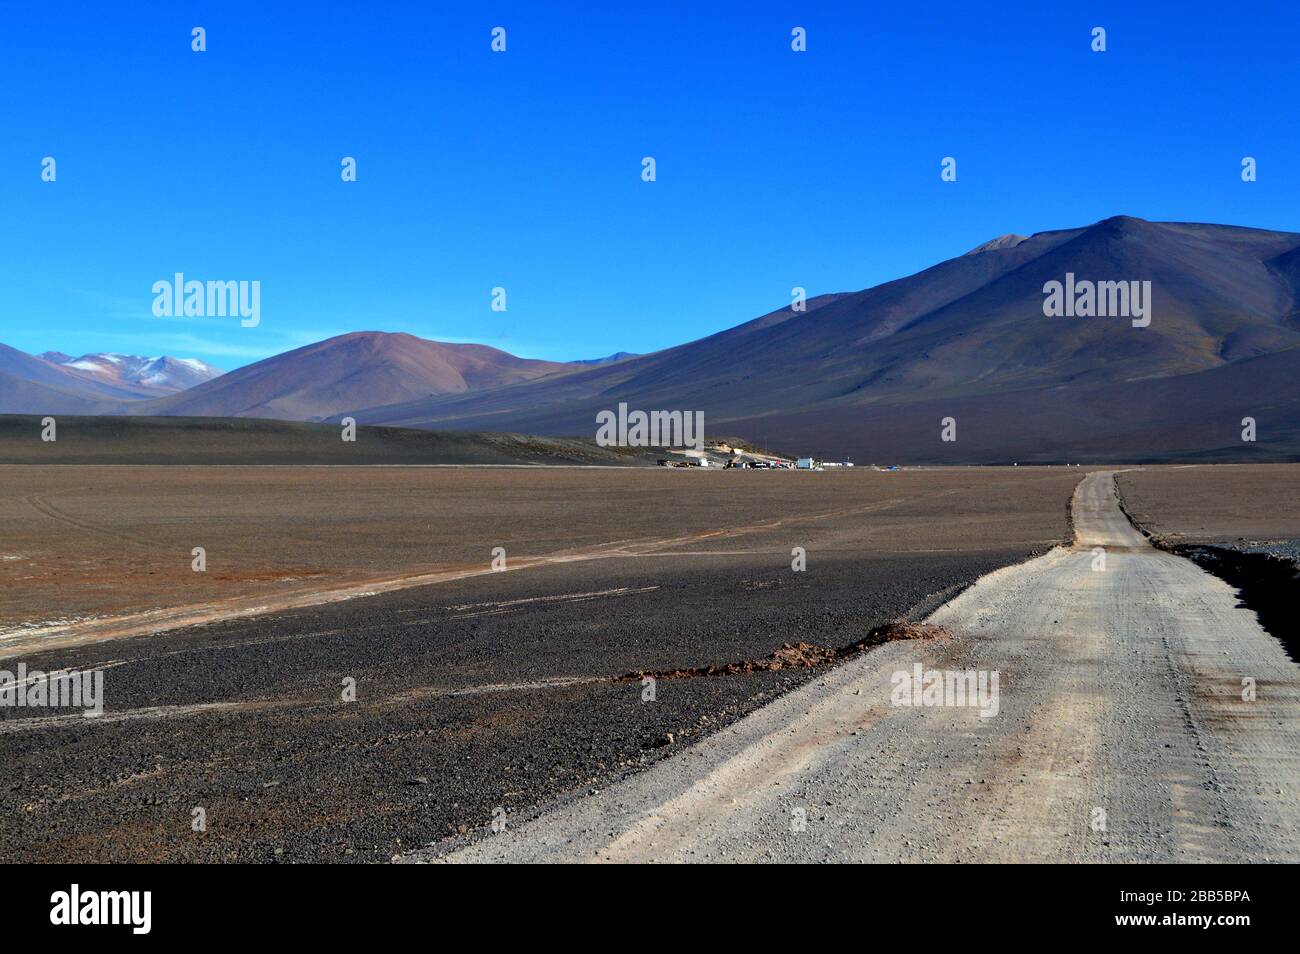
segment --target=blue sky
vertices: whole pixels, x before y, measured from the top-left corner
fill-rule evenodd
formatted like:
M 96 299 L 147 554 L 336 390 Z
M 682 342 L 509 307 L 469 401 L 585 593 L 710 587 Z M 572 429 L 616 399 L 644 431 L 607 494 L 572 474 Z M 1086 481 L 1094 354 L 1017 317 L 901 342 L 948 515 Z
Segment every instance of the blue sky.
M 5 227 L 0 234 L 0 341 L 27 351 L 117 351 L 202 358 L 227 369 L 348 330 L 404 331 L 444 341 L 479 341 L 530 357 L 565 359 L 654 350 L 721 330 L 788 303 L 792 285 L 819 292 L 854 290 L 914 272 L 1000 234 L 1079 226 L 1114 214 L 1300 230 L 1300 110 L 1294 59 L 1297 5 L 1180 3 L 866 4 L 859 3 L 443 4 L 245 4 L 207 4 L 3 6 L 0 10 L 0 206 Z M 179 270 L 189 278 L 261 281 L 262 324 L 252 329 L 231 318 L 154 318 L 150 286 Z M 357 158 L 358 182 L 340 181 L 341 157 Z M 1258 159 L 1259 182 L 1241 182 L 1240 160 Z M 490 52 L 491 28 L 507 28 L 507 53 Z M 206 27 L 208 52 L 191 52 L 191 27 Z M 790 51 L 792 27 L 807 28 L 808 52 Z M 942 157 L 957 158 L 958 182 L 940 181 Z M 1108 52 L 1090 51 L 1092 27 L 1106 27 Z M 507 288 L 508 311 L 489 309 L 493 286 Z M 58 181 L 41 182 L 42 157 L 56 157 Z M 658 181 L 641 182 L 641 158 L 656 158 Z

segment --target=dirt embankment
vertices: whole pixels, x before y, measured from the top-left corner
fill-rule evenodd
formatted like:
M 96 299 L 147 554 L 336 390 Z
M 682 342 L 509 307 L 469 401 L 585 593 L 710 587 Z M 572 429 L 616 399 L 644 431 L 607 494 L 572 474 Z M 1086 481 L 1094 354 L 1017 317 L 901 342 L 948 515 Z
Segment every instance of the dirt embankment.
M 935 639 L 951 635 L 941 627 L 926 623 L 910 621 L 900 618 L 873 629 L 866 638 L 850 645 L 838 648 L 816 645 L 808 642 L 786 643 L 765 658 L 702 667 L 678 668 L 669 670 L 633 672 L 619 677 L 617 681 L 639 681 L 648 677 L 660 680 L 737 675 L 758 672 L 774 672 L 786 669 L 806 669 L 827 666 L 888 642 L 911 639 Z

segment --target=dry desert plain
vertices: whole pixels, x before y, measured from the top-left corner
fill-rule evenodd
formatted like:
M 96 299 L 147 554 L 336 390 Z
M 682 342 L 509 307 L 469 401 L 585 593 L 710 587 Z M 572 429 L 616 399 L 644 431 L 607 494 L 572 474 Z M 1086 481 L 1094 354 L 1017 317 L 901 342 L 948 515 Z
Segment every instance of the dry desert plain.
M 969 468 L 815 473 L 562 468 L 59 466 L 0 467 L 0 666 L 47 670 L 103 668 L 106 712 L 97 720 L 0 709 L 0 754 L 9 770 L 0 794 L 0 846 L 11 860 L 376 860 L 488 829 L 496 812 L 516 824 L 554 801 L 609 785 L 718 730 L 826 669 L 764 664 L 785 643 L 849 647 L 899 616 L 920 617 L 981 576 L 1070 540 L 1069 502 L 1086 468 Z M 1215 528 L 1250 520 L 1250 533 L 1296 536 L 1296 467 L 1153 469 L 1121 474 L 1123 492 L 1165 530 L 1201 511 L 1183 501 L 1211 480 L 1234 492 L 1218 500 Z M 745 664 L 739 672 L 660 679 L 652 704 L 634 674 Z M 207 550 L 206 572 L 190 569 L 194 546 Z M 491 570 L 493 547 L 506 549 L 507 572 Z M 794 547 L 806 550 L 807 570 L 792 571 Z M 343 702 L 340 685 L 355 679 L 357 701 Z M 190 827 L 197 807 L 206 813 L 206 832 Z

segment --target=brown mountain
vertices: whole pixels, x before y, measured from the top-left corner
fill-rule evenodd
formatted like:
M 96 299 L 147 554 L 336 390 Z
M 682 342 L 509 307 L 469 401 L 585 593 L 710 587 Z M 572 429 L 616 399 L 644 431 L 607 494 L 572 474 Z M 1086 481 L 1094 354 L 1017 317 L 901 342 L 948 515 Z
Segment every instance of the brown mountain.
M 360 332 L 339 336 L 257 362 L 168 397 L 121 406 L 117 412 L 135 415 L 254 417 L 304 421 L 321 420 L 356 407 L 399 402 L 508 385 L 569 369 L 567 364 L 523 359 L 484 345 L 438 343 L 402 333 Z
M 1120 215 L 1083 228 L 1001 238 L 909 277 L 861 291 L 812 299 L 803 313 L 782 309 L 715 335 L 661 352 L 473 394 L 438 396 L 351 410 L 360 422 L 433 428 L 508 429 L 547 434 L 591 435 L 596 413 L 625 401 L 633 408 L 703 410 L 709 431 L 737 433 L 791 450 L 865 459 L 955 462 L 1001 459 L 1076 459 L 1085 454 L 1107 456 L 1108 445 L 1150 458 L 1300 453 L 1300 443 L 1279 443 L 1282 434 L 1300 433 L 1300 408 L 1285 368 L 1294 367 L 1300 340 L 1300 234 L 1207 224 L 1158 223 Z M 1124 317 L 1045 317 L 1044 283 L 1065 280 L 1069 272 L 1079 281 L 1151 282 L 1152 313 L 1149 327 L 1136 327 Z M 1242 445 L 1239 419 L 1253 408 L 1261 422 L 1259 443 Z M 940 442 L 940 418 L 958 420 L 958 441 Z

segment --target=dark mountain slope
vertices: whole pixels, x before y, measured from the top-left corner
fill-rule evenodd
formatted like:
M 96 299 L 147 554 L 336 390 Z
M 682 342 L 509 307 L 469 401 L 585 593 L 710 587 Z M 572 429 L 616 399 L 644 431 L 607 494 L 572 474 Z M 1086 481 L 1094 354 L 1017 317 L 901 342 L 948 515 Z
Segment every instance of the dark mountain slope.
M 1253 390 L 1255 402 L 1291 408 L 1285 376 L 1197 376 L 1265 356 L 1280 355 L 1271 368 L 1288 367 L 1300 339 L 1297 309 L 1300 268 L 1300 235 L 1218 225 L 1150 222 L 1121 215 L 1082 229 L 1040 233 L 1018 242 L 1006 237 L 909 277 L 857 293 L 821 296 L 801 315 L 786 308 L 699 341 L 616 364 L 468 395 L 442 396 L 356 410 L 359 421 L 421 427 L 518 429 L 551 434 L 591 434 L 596 413 L 625 401 L 634 408 L 704 410 L 709 429 L 762 436 L 776 444 L 778 422 L 800 422 L 781 432 L 795 439 L 809 428 L 829 428 L 839 447 L 870 448 L 872 434 L 891 420 L 937 432 L 936 406 L 948 415 L 1002 414 L 1005 439 L 985 447 L 1014 457 L 1079 447 L 1068 439 L 1076 402 L 1090 402 L 1092 420 L 1102 421 L 1106 393 L 1175 402 L 1169 414 L 1132 415 L 1161 431 L 1146 434 L 1147 448 L 1182 453 L 1217 448 L 1204 425 L 1203 395 L 1182 395 L 1180 388 L 1228 397 L 1223 381 Z M 1079 281 L 1151 282 L 1150 326 L 1135 328 L 1128 317 L 1045 317 L 1044 283 L 1064 280 L 1069 272 Z M 1017 420 L 1042 419 L 1041 435 L 1020 437 Z M 1200 419 L 1179 423 L 1192 412 L 1176 407 L 1202 407 Z M 898 454 L 925 443 L 891 443 Z M 1170 381 L 1154 389 L 1137 387 L 1141 381 Z

